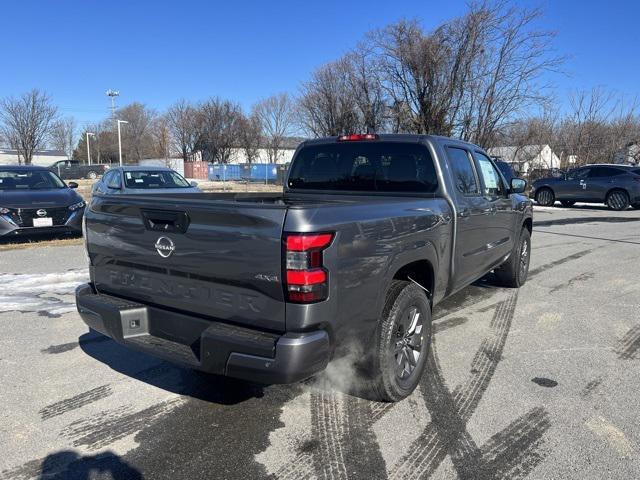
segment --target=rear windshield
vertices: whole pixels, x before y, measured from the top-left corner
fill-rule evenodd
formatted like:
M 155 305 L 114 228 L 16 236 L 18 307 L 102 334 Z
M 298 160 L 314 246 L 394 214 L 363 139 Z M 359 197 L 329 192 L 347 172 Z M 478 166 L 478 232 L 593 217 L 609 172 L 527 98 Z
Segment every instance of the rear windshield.
M 437 188 L 437 179 L 433 161 L 426 147 L 419 144 L 376 141 L 368 142 L 350 142 L 315 145 L 304 147 L 299 151 L 292 165 L 288 183 L 289 188 L 348 191 L 413 192 L 433 193 Z
M 126 188 L 143 189 L 185 188 L 191 186 L 181 175 L 173 171 L 145 171 L 138 170 L 134 171 L 126 171 L 124 174 Z
M 65 188 L 65 184 L 58 176 L 51 172 L 46 170 L 18 170 L 2 169 L 0 172 L 0 190 L 35 190 L 56 189 Z

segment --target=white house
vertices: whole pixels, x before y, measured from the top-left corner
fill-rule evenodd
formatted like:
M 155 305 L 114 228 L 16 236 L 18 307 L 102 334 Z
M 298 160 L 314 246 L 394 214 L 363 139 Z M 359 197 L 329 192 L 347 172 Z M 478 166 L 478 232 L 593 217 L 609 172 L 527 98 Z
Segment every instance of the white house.
M 510 164 L 517 174 L 527 174 L 530 169 L 547 169 L 560 168 L 560 159 L 553 151 L 549 145 L 528 145 L 524 146 L 506 146 L 490 148 L 486 152 L 492 157 L 498 159 Z
M 67 160 L 67 156 L 63 151 L 53 150 L 39 150 L 34 153 L 32 160 L 32 165 L 48 166 L 57 161 L 63 160 Z M 0 165 L 16 165 L 24 162 L 24 158 L 20 158 L 20 163 L 19 161 L 18 151 L 13 149 L 5 148 L 0 147 Z

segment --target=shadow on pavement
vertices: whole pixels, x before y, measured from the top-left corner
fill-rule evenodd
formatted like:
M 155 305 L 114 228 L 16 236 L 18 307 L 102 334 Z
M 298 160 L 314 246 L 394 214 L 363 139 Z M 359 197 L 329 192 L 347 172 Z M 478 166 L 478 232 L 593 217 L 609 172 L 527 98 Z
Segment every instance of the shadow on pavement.
M 72 451 L 60 451 L 47 456 L 42 463 L 39 480 L 87 480 L 97 478 L 109 478 L 115 480 L 134 480 L 143 479 L 143 474 L 128 464 L 117 455 L 109 451 L 90 456 L 82 456 Z
M 254 384 L 221 376 L 209 374 L 183 368 L 130 349 L 95 331 L 91 331 L 80 337 L 78 341 L 81 349 L 88 355 L 107 365 L 114 370 L 122 374 L 170 392 L 224 405 L 231 405 L 243 402 L 252 398 L 261 398 L 264 394 L 264 385 Z

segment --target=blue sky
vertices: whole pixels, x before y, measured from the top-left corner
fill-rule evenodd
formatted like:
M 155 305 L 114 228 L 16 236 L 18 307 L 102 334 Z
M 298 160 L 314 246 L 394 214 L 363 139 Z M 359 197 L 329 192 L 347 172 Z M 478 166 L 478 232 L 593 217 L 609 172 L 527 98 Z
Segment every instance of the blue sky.
M 237 100 L 247 109 L 257 99 L 282 91 L 295 92 L 315 67 L 336 58 L 355 45 L 365 32 L 403 18 L 418 18 L 427 29 L 466 11 L 465 1 L 382 1 L 263 2 L 163 1 L 47 1 L 22 0 L 3 3 L 0 57 L 0 96 L 16 95 L 35 87 L 48 91 L 64 115 L 73 115 L 82 123 L 103 118 L 107 113 L 108 100 L 103 92 L 110 87 L 121 91 L 120 105 L 138 100 L 156 109 L 163 109 L 180 97 L 196 100 L 216 96 Z M 553 76 L 561 102 L 565 101 L 570 90 L 602 85 L 628 97 L 640 96 L 640 2 L 628 0 L 611 0 L 605 3 L 589 0 L 523 0 L 522 5 L 543 7 L 545 13 L 539 26 L 557 32 L 556 47 L 558 53 L 570 56 L 564 67 L 568 75 Z

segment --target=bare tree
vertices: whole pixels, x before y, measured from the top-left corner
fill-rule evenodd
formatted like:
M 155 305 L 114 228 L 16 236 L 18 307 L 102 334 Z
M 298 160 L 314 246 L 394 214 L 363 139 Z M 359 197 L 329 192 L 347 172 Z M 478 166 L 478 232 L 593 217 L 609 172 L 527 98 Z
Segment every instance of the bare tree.
M 174 143 L 185 161 L 189 160 L 189 155 L 193 153 L 200 140 L 202 133 L 202 128 L 198 108 L 186 100 L 182 99 L 172 105 L 167 112 L 167 116 Z
M 233 102 L 216 98 L 212 98 L 202 104 L 199 109 L 199 113 L 202 124 L 202 136 L 198 145 L 201 149 L 203 153 L 203 159 L 209 161 L 215 161 L 221 163 L 227 163 L 230 161 L 233 149 L 237 144 L 239 125 L 242 117 L 242 113 L 239 105 Z
M 153 139 L 151 133 L 151 127 L 156 113 L 139 102 L 135 102 L 131 104 L 121 108 L 116 111 L 116 118 L 127 121 L 129 123 L 122 126 L 123 157 L 128 161 L 132 160 L 136 162 L 142 159 L 153 155 Z
M 77 123 L 73 117 L 68 117 L 55 121 L 53 124 L 50 135 L 51 139 L 51 145 L 58 150 L 64 151 L 69 159 L 73 157 L 73 153 L 77 140 Z
M 172 165 L 170 160 L 171 154 L 172 141 L 168 115 L 162 115 L 153 120 L 151 128 L 151 135 L 153 139 L 153 146 L 154 156 L 163 159 L 167 167 L 171 167 Z
M 45 145 L 57 115 L 57 109 L 52 103 L 49 96 L 43 92 L 35 89 L 17 98 L 11 97 L 0 100 L 0 128 L 11 145 L 18 150 L 19 160 L 21 155 L 26 165 L 31 164 L 34 152 Z
M 349 65 L 344 58 L 335 62 L 329 63 L 321 67 L 314 72 L 310 80 L 302 84 L 298 110 L 302 129 L 315 136 L 332 136 L 357 132 L 361 130 L 354 96 L 349 84 Z
M 255 113 L 248 116 L 243 116 L 240 121 L 239 128 L 239 141 L 248 163 L 254 163 L 259 157 L 259 151 L 263 141 L 262 126 L 259 118 Z
M 290 136 L 294 118 L 294 104 L 286 92 L 266 98 L 260 101 L 253 106 L 253 113 L 260 122 L 262 131 L 266 142 L 267 152 L 269 162 L 276 163 L 286 142 L 287 137 Z

